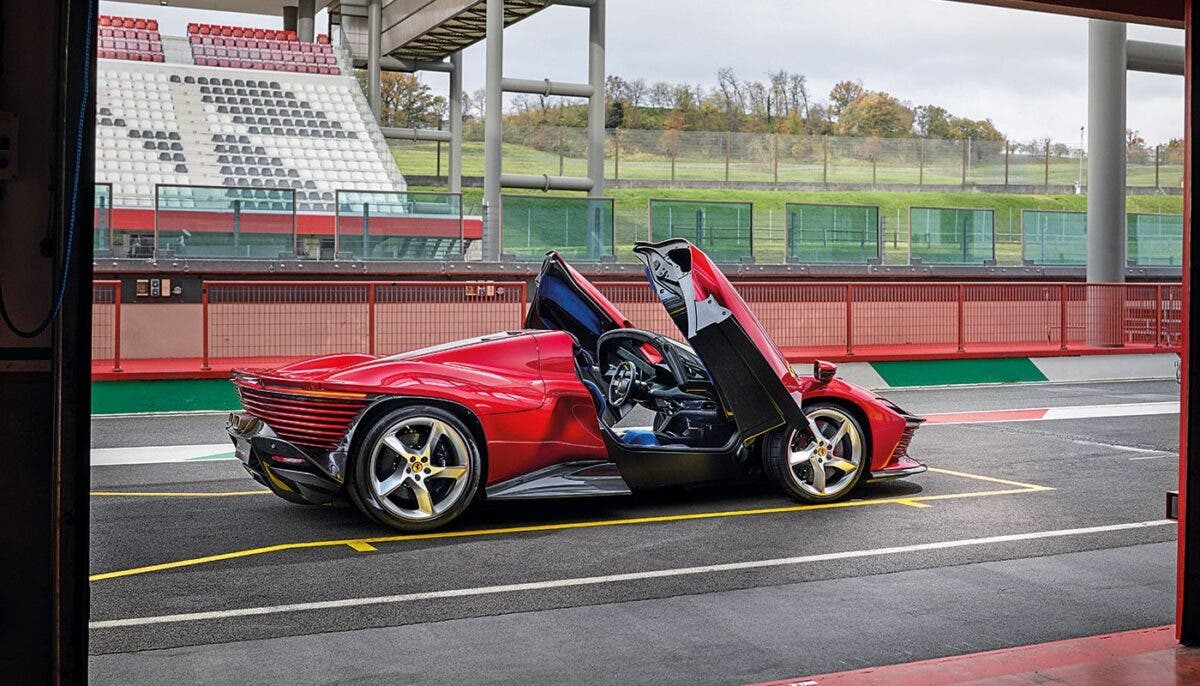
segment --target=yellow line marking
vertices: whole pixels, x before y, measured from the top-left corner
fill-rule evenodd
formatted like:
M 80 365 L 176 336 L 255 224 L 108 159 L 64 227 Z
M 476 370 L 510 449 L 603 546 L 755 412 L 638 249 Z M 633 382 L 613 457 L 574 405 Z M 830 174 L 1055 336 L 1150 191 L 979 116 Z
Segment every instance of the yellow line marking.
M 898 505 L 899 504 L 911 507 L 918 508 L 928 508 L 933 507 L 926 503 L 916 500 L 912 499 L 900 499 L 896 501 Z
M 150 492 L 122 491 L 93 491 L 89 493 L 93 497 L 225 497 L 269 494 L 270 490 L 255 490 L 251 491 L 211 492 Z
M 377 548 L 367 542 L 360 540 L 354 540 L 352 541 L 347 541 L 346 545 L 358 552 L 373 552 L 377 551 Z
M 829 503 L 652 516 L 634 518 L 517 526 L 456 531 L 444 531 L 419 534 L 404 534 L 364 538 L 309 541 L 278 544 L 95 574 L 88 578 L 92 582 L 201 565 L 292 550 L 347 546 L 357 549 L 356 545 L 439 539 L 447 539 L 632 525 L 764 515 L 876 505 L 897 504 L 920 507 L 927 501 L 1015 494 L 1054 490 L 1054 488 L 932 468 L 928 471 L 1019 486 L 1019 488 L 922 496 L 906 496 L 866 500 L 854 500 Z
M 928 471 L 931 472 L 955 476 L 1019 487 L 1024 489 L 1041 491 L 1042 490 L 1055 490 L 1049 487 L 993 477 L 985 476 L 976 474 L 939 468 L 928 467 Z

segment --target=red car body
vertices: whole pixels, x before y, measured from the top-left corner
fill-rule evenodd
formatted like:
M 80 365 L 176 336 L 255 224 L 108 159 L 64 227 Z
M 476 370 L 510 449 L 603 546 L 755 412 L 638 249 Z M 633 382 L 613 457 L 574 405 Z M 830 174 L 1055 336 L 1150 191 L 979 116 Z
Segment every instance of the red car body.
M 596 288 L 553 253 L 547 259 L 525 330 L 505 332 L 385 357 L 357 354 L 323 356 L 268 370 L 239 370 L 234 379 L 246 412 L 231 415 L 229 431 L 248 472 L 279 495 L 295 502 L 328 503 L 345 496 L 349 468 L 364 432 L 394 404 L 418 402 L 443 409 L 461 418 L 481 447 L 483 472 L 480 482 L 489 498 L 572 495 L 572 491 L 505 488 L 562 465 L 610 465 L 619 435 L 597 418 L 606 402 L 584 383 L 580 369 L 581 351 L 592 332 L 633 331 L 632 324 Z M 736 336 L 746 336 L 753 351 L 730 338 L 719 345 L 742 351 L 735 355 L 768 390 L 746 394 L 772 400 L 763 411 L 721 387 L 720 371 L 712 380 L 726 415 L 736 419 L 741 438 L 731 450 L 743 457 L 756 436 L 805 422 L 801 407 L 819 402 L 843 407 L 863 425 L 867 454 L 863 466 L 873 479 L 912 475 L 925 468 L 907 455 L 907 445 L 920 420 L 870 391 L 833 377 L 797 376 L 730 283 L 702 252 L 688 244 L 690 259 L 692 308 L 718 303 Z M 551 277 L 582 298 L 598 327 L 582 333 L 546 328 L 546 317 Z M 633 487 L 706 480 L 689 476 L 663 478 L 629 470 L 617 459 L 622 479 Z M 645 249 L 651 287 L 665 295 L 668 281 L 655 275 L 655 254 Z M 664 302 L 686 336 L 688 311 L 673 308 L 667 293 Z M 703 350 L 718 349 L 693 331 Z M 642 353 L 660 361 L 662 356 L 644 345 Z M 707 467 L 696 474 L 718 474 Z M 744 370 L 726 370 L 745 376 Z

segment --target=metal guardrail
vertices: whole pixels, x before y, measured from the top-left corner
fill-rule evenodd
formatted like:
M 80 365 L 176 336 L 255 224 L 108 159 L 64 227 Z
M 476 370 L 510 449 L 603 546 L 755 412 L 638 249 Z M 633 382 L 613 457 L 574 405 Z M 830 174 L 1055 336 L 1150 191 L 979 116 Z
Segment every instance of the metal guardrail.
M 831 357 L 846 359 L 944 358 L 1130 352 L 1179 352 L 1181 339 L 1182 289 L 1179 284 L 1100 284 L 1024 282 L 889 282 L 740 281 L 734 285 L 777 344 L 791 360 Z M 211 369 L 216 362 L 260 365 L 331 353 L 393 354 L 523 326 L 527 297 L 525 282 L 470 281 L 205 281 L 200 306 L 202 336 L 200 369 Z M 112 371 L 122 370 L 120 282 L 95 281 L 93 291 L 93 360 L 112 360 Z M 643 281 L 596 282 L 596 286 L 638 327 L 681 338 L 659 301 Z

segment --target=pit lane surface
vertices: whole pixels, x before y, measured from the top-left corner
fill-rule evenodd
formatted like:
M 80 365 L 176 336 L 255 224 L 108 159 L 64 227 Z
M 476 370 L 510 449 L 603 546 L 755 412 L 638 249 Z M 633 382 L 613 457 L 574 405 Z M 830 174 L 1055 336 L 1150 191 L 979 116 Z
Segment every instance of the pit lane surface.
M 676 490 L 612 499 L 486 504 L 455 524 L 447 536 L 403 537 L 367 522 L 355 510 L 299 507 L 260 493 L 236 463 L 227 460 L 94 467 L 93 490 L 108 493 L 247 493 L 243 495 L 106 495 L 92 498 L 92 670 L 95 683 L 350 681 L 379 677 L 402 683 L 447 678 L 489 682 L 734 683 L 833 671 L 1170 623 L 1174 605 L 1174 525 L 1161 524 L 1164 491 L 1176 484 L 1177 413 L 1042 421 L 926 426 L 917 433 L 911 452 L 937 470 L 906 481 L 867 486 L 850 505 L 805 509 L 763 487 Z M 918 413 L 1153 403 L 1177 399 L 1174 381 L 889 391 L 889 398 Z M 219 443 L 223 438 L 220 415 L 95 420 L 94 447 Z

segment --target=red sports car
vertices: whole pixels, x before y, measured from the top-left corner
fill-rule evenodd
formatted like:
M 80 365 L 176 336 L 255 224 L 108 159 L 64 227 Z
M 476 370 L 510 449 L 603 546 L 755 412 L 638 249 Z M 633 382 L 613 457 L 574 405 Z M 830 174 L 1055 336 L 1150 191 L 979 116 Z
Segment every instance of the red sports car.
M 367 515 L 400 531 L 424 531 L 447 525 L 477 500 L 623 495 L 639 489 L 766 476 L 793 499 L 817 503 L 844 499 L 861 481 L 910 476 L 926 469 L 906 454 L 912 435 L 923 420 L 867 390 L 834 378 L 835 365 L 816 361 L 813 376 L 797 376 L 735 289 L 703 252 L 683 239 L 634 246 L 652 288 L 691 347 L 652 332 L 633 328 L 616 307 L 556 253 L 548 253 L 538 277 L 524 328 L 385 357 L 356 354 L 325 356 L 269 370 L 240 370 L 233 377 L 245 411 L 231 414 L 227 430 L 248 473 L 282 498 L 298 503 L 325 504 L 349 498 Z

